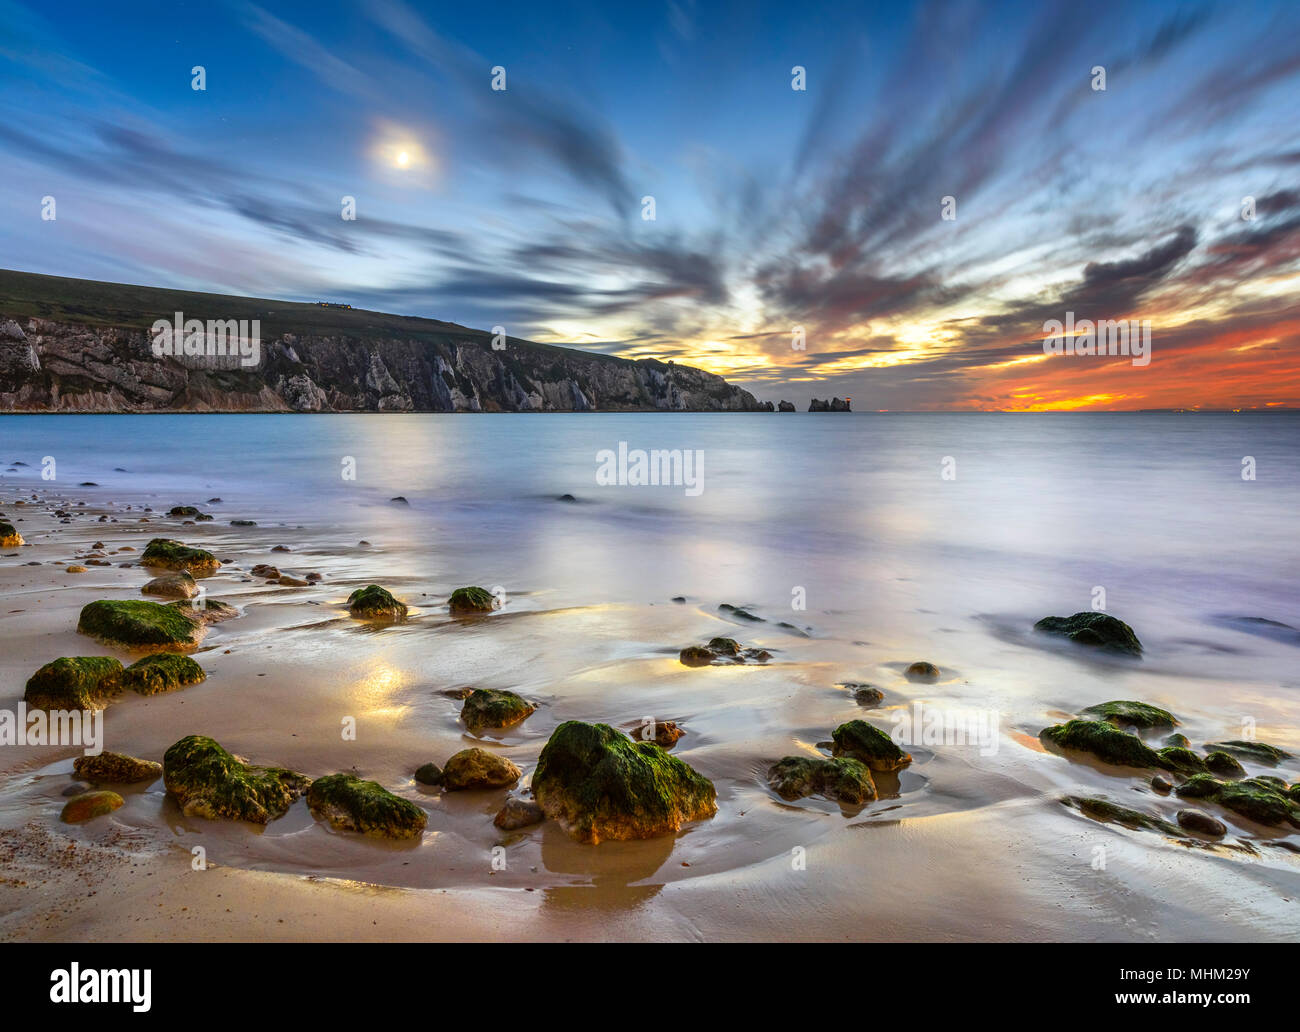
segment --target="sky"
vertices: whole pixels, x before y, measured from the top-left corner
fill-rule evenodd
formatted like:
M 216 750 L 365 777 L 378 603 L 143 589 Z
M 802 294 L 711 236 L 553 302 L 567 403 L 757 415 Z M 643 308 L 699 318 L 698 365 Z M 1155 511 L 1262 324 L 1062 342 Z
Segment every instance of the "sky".
M 417 4 L 404 0 L 358 2 L 0 3 L 0 269 L 293 300 L 326 300 L 432 318 L 630 358 L 657 358 L 706 368 L 770 401 L 847 397 L 861 410 L 1027 410 L 1298 407 L 1300 396 L 1300 4 L 1135 2 L 837 3 L 742 2 Z M 1044 353 L 1049 322 L 1149 320 L 1150 357 Z

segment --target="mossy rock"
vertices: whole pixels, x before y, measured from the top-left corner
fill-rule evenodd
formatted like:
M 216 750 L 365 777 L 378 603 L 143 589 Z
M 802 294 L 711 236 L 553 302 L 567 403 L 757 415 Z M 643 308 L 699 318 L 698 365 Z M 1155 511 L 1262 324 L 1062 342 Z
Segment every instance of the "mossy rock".
M 909 665 L 904 672 L 904 676 L 911 681 L 926 683 L 934 683 L 940 679 L 941 673 L 937 666 L 927 661 L 918 661 Z
M 61 811 L 60 819 L 66 823 L 81 823 L 112 812 L 124 805 L 124 799 L 117 793 L 106 790 L 99 790 L 80 794 L 70 798 Z
M 163 538 L 155 538 L 150 541 L 141 556 L 141 565 L 195 573 L 209 573 L 215 571 L 221 564 L 212 553 L 202 549 L 190 547 L 176 540 Z
M 1146 703 L 1131 701 L 1111 701 L 1088 707 L 1080 711 L 1082 716 L 1097 720 L 1106 720 L 1120 727 L 1130 726 L 1145 730 L 1172 728 L 1180 722 L 1168 711 Z M 1185 738 L 1181 747 L 1187 747 Z
M 186 815 L 211 819 L 244 820 L 264 825 L 279 817 L 310 787 L 311 778 L 283 768 L 250 766 L 229 753 L 214 740 L 206 736 L 190 735 L 177 742 L 166 751 L 163 762 L 165 787 Z
M 192 518 L 201 515 L 201 511 L 196 506 L 179 505 L 173 507 L 169 510 L 168 515 L 174 517 L 187 517 Z
M 161 653 L 142 658 L 126 668 L 122 678 L 124 686 L 146 696 L 173 691 L 205 680 L 206 674 L 197 662 L 186 656 L 170 653 Z
M 1207 773 L 1191 778 L 1175 790 L 1179 797 L 1209 800 L 1261 824 L 1275 826 L 1287 824 L 1300 828 L 1300 807 L 1288 796 L 1285 784 L 1278 779 L 1252 778 L 1237 782 L 1220 780 Z
M 462 707 L 461 718 L 469 729 L 476 734 L 482 730 L 508 727 L 523 720 L 535 711 L 536 707 L 513 692 L 494 689 L 478 689 L 468 696 Z
M 96 784 L 126 784 L 152 781 L 163 775 L 163 766 L 155 761 L 145 760 L 114 752 L 104 752 L 97 755 L 76 757 L 72 770 L 75 777 Z
M 111 657 L 62 657 L 44 665 L 30 677 L 25 686 L 24 700 L 30 708 L 46 710 L 89 710 L 103 708 L 111 698 L 120 693 L 123 668 L 119 661 Z
M 741 664 L 749 662 L 763 662 L 771 658 L 771 654 L 765 650 L 745 647 L 735 640 L 727 637 L 715 637 L 704 646 L 689 646 L 679 652 L 679 661 L 686 666 L 697 667 L 710 665 Z
M 400 602 L 384 588 L 374 583 L 363 588 L 353 591 L 348 598 L 348 604 L 351 615 L 361 619 L 384 620 L 402 620 L 406 618 L 408 610 L 406 605 Z
M 1143 829 L 1154 830 L 1177 837 L 1184 837 L 1177 826 L 1161 818 L 1119 805 L 1104 798 L 1071 796 L 1061 800 L 1068 806 L 1074 807 L 1091 819 L 1105 823 L 1116 823 L 1133 830 Z
M 1165 762 L 1165 769 L 1187 776 L 1206 772 L 1207 768 L 1205 760 L 1190 749 L 1177 747 L 1166 747 L 1158 750 L 1158 754 Z
M 12 524 L 0 520 L 0 547 L 18 547 L 25 543 L 21 535 Z
M 1168 736 L 1164 739 L 1162 744 L 1167 747 L 1171 747 L 1190 748 L 1190 742 L 1185 735 L 1179 733 L 1175 733 Z
M 203 625 L 188 618 L 169 605 L 143 600 L 100 600 L 86 605 L 81 611 L 77 630 L 109 645 L 135 651 L 186 651 L 197 647 L 205 633 Z
M 889 735 L 863 720 L 858 719 L 841 724 L 832 733 L 833 746 L 832 750 L 834 757 L 850 757 L 863 763 L 873 771 L 890 772 L 898 770 L 912 762 L 912 757 L 895 743 Z
M 1040 734 L 1040 738 L 1062 749 L 1086 752 L 1107 763 L 1142 768 L 1171 769 L 1168 760 L 1148 747 L 1138 737 L 1118 729 L 1108 722 L 1078 719 L 1046 728 Z
M 1291 758 L 1291 754 L 1277 747 L 1261 742 L 1249 740 L 1229 740 L 1227 741 L 1207 744 L 1206 749 L 1222 751 L 1260 763 L 1271 765 L 1275 765 L 1282 760 Z
M 358 832 L 369 836 L 393 839 L 411 839 L 420 837 L 427 825 L 427 814 L 420 807 L 395 795 L 374 781 L 365 781 L 344 772 L 316 779 L 307 791 L 307 805 L 315 818 L 328 821 L 331 826 L 339 830 Z
M 499 605 L 495 596 L 484 588 L 476 586 L 457 588 L 451 594 L 448 601 L 448 608 L 453 615 L 470 615 L 493 612 Z
M 1232 754 L 1222 750 L 1217 750 L 1209 752 L 1205 759 L 1205 766 L 1208 771 L 1221 777 L 1230 778 L 1237 778 L 1244 777 L 1246 772 L 1242 765 Z
M 238 617 L 239 611 L 233 606 L 219 600 L 204 597 L 197 605 L 193 601 L 179 600 L 167 604 L 187 618 L 204 626 L 221 622 Z
M 849 757 L 829 759 L 788 755 L 770 768 L 767 774 L 770 787 L 785 800 L 792 801 L 816 794 L 848 805 L 860 805 L 875 799 L 877 794 L 870 770 L 864 763 Z
M 716 790 L 711 782 L 685 763 L 651 742 L 634 742 L 609 725 L 567 721 L 556 728 L 540 755 L 531 781 L 535 799 L 547 816 L 557 820 L 574 839 L 592 845 L 604 840 L 641 839 L 676 833 L 685 823 L 711 817 L 716 813 Z
M 1134 655 L 1142 655 L 1142 645 L 1129 625 L 1106 613 L 1094 612 L 1079 612 L 1069 617 L 1046 617 L 1036 622 L 1033 629 L 1045 633 L 1064 636 L 1076 644 Z
M 523 775 L 521 769 L 508 759 L 477 747 L 459 751 L 449 758 L 443 770 L 442 781 L 443 787 L 449 791 L 499 788 L 511 786 Z

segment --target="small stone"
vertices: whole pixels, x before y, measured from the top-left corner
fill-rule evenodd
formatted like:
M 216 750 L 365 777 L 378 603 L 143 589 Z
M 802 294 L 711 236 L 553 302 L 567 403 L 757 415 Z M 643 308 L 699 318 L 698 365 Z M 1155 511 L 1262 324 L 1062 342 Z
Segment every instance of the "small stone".
M 414 778 L 417 783 L 429 786 L 437 786 L 443 783 L 443 770 L 432 762 L 421 765 L 415 772 Z
M 1163 795 L 1169 794 L 1173 788 L 1173 783 L 1169 778 L 1162 774 L 1156 774 L 1152 777 L 1151 784 L 1151 788 L 1156 792 Z
M 1222 837 L 1226 832 L 1226 826 L 1219 820 L 1201 811 L 1192 809 L 1184 809 L 1178 811 L 1176 818 L 1180 826 L 1187 830 L 1215 837 Z
M 546 817 L 540 806 L 533 802 L 517 798 L 510 798 L 496 815 L 493 822 L 495 826 L 503 830 L 516 830 L 543 822 Z
M 60 819 L 66 823 L 80 823 L 110 813 L 125 804 L 123 798 L 115 792 L 104 790 L 88 792 L 72 797 L 62 809 Z
M 446 763 L 443 773 L 443 786 L 450 791 L 481 788 L 501 788 L 514 784 L 522 775 L 522 771 L 512 761 L 477 747 L 456 752 Z
M 903 675 L 912 681 L 927 682 L 931 683 L 938 680 L 941 676 L 939 668 L 930 662 L 924 661 L 917 661 L 908 666 Z

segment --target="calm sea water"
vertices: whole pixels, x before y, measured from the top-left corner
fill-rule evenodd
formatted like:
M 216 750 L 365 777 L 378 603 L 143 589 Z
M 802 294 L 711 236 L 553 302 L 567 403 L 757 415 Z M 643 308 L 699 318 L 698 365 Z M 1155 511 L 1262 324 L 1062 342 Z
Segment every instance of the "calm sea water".
M 340 544 L 383 538 L 387 563 L 452 584 L 476 583 L 545 598 L 545 607 L 664 600 L 676 595 L 753 605 L 772 620 L 787 619 L 827 637 L 873 640 L 887 633 L 906 641 L 945 629 L 993 642 L 1039 616 L 1091 608 L 1096 589 L 1104 589 L 1106 609 L 1133 623 L 1159 662 L 1204 672 L 1207 660 L 1228 672 L 1245 630 L 1264 631 L 1292 657 L 1286 629 L 1223 622 L 1251 616 L 1300 627 L 1296 515 L 1300 508 L 1300 414 L 799 414 L 640 415 L 10 416 L 0 418 L 0 483 L 57 487 L 73 498 L 206 506 L 223 522 L 240 517 L 305 526 Z M 702 492 L 689 494 L 686 486 L 603 486 L 597 481 L 598 452 L 628 449 L 683 449 L 702 457 Z M 39 483 L 40 463 L 48 455 L 57 461 L 57 482 Z M 1207 651 L 1185 645 L 1216 640 L 1224 647 Z M 1247 457 L 1253 459 L 1254 479 L 1242 478 Z

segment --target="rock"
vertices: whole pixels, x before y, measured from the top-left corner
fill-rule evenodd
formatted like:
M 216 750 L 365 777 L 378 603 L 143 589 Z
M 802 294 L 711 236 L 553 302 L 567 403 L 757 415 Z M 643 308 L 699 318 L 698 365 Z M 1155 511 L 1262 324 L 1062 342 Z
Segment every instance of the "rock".
M 1067 797 L 1061 801 L 1068 806 L 1076 806 L 1085 816 L 1097 821 L 1107 823 L 1117 823 L 1131 829 L 1141 829 L 1156 830 L 1177 837 L 1182 837 L 1178 827 L 1158 817 L 1145 814 L 1139 811 L 1121 806 L 1103 798 L 1087 797 Z
M 109 657 L 62 657 L 44 665 L 26 682 L 24 700 L 30 708 L 45 710 L 83 710 L 102 709 L 121 689 L 122 665 L 117 659 Z
M 1129 726 L 1145 730 L 1174 727 L 1180 722 L 1167 711 L 1145 703 L 1132 701 L 1112 701 L 1094 705 L 1081 710 L 1081 715 L 1093 720 L 1105 720 L 1119 727 Z M 1187 748 L 1185 738 L 1182 745 L 1173 747 Z
M 829 402 L 816 399 L 811 400 L 808 411 L 811 412 L 846 412 L 851 411 L 850 403 L 846 400 L 837 398 L 831 398 Z
M 389 499 L 390 503 L 404 506 L 409 505 L 408 500 L 403 496 L 396 496 Z
M 220 563 L 212 553 L 202 549 L 187 547 L 183 543 L 171 539 L 155 538 L 150 541 L 141 556 L 141 565 L 176 570 L 182 570 L 192 573 L 212 573 L 219 567 Z
M 459 686 L 452 688 L 443 690 L 440 694 L 446 697 L 458 700 L 463 700 L 468 698 L 476 690 L 471 687 L 467 686 Z
M 185 617 L 204 626 L 221 622 L 238 617 L 238 610 L 226 603 L 213 598 L 203 598 L 198 601 L 180 600 L 166 604 Z
M 565 493 L 558 497 L 559 501 L 572 503 L 577 501 L 576 497 L 569 493 Z
M 66 572 L 72 574 L 76 574 L 88 572 L 87 566 L 78 564 L 71 564 L 66 568 Z
M 671 602 L 678 604 L 683 604 L 686 602 L 686 598 L 683 596 L 675 596 L 670 599 Z
M 1209 774 L 1199 774 L 1192 777 L 1174 790 L 1180 798 L 1206 799 L 1217 803 L 1234 812 L 1262 824 L 1275 826 L 1288 824 L 1300 829 L 1300 808 L 1285 792 L 1285 783 L 1275 779 L 1252 778 L 1237 782 L 1222 781 Z
M 940 670 L 933 664 L 926 661 L 917 661 L 908 666 L 904 672 L 904 676 L 911 681 L 930 683 L 937 681 L 941 675 Z
M 150 601 L 136 600 L 115 601 L 103 600 L 90 603 L 81 609 L 77 630 L 111 646 L 140 651 L 186 651 L 197 647 L 204 634 L 204 626 L 189 619 L 170 606 Z
M 201 515 L 200 510 L 194 506 L 174 506 L 169 510 L 168 515 L 174 517 L 188 517 L 192 518 Z
M 556 728 L 540 755 L 532 781 L 534 795 L 542 810 L 576 840 L 594 845 L 603 840 L 638 839 L 676 833 L 684 823 L 711 817 L 716 813 L 716 792 L 712 783 L 686 764 L 650 742 L 635 743 L 609 725 L 567 721 Z
M 362 833 L 368 836 L 401 840 L 421 837 L 427 823 L 427 815 L 422 808 L 393 794 L 374 781 L 366 781 L 345 773 L 337 773 L 320 778 L 312 782 L 306 794 L 309 810 L 316 819 L 327 821 L 335 829 Z
M 274 552 L 287 553 L 293 551 L 290 547 L 282 544 L 272 547 L 271 551 Z
M 1159 756 L 1165 761 L 1163 765 L 1165 769 L 1174 771 L 1185 776 L 1206 772 L 1206 765 L 1204 760 L 1190 749 L 1175 747 L 1164 747 L 1157 751 Z
M 796 411 L 796 407 L 792 402 L 781 400 L 777 407 L 777 411 L 782 412 L 792 412 Z
M 236 519 L 230 521 L 230 526 L 241 527 L 247 527 L 258 526 L 255 521 L 247 519 Z
M 173 691 L 205 680 L 206 675 L 199 664 L 189 657 L 172 653 L 161 653 L 142 658 L 126 668 L 122 676 L 122 684 L 142 695 L 148 696 Z
M 25 543 L 23 538 L 11 523 L 0 521 L 0 547 L 19 547 Z
M 1226 826 L 1220 821 L 1201 811 L 1192 809 L 1182 809 L 1177 812 L 1176 818 L 1179 825 L 1187 830 L 1214 837 L 1222 837 L 1227 831 Z
M 1040 733 L 1040 738 L 1062 749 L 1070 749 L 1087 752 L 1108 763 L 1135 767 L 1168 769 L 1168 761 L 1133 735 L 1118 729 L 1108 722 L 1077 719 L 1047 728 Z
M 1106 613 L 1087 611 L 1077 613 L 1070 617 L 1046 617 L 1035 623 L 1034 629 L 1043 633 L 1065 636 L 1074 643 L 1134 655 L 1142 655 L 1142 645 L 1129 625 Z
M 121 795 L 111 791 L 102 790 L 87 792 L 73 797 L 64 805 L 59 818 L 66 823 L 80 823 L 110 813 L 125 804 Z
M 186 570 L 153 578 L 140 589 L 145 594 L 174 599 L 190 599 L 195 597 L 199 590 L 195 580 Z
M 406 605 L 398 601 L 383 587 L 373 584 L 364 588 L 353 591 L 349 597 L 348 604 L 351 615 L 358 618 L 380 620 L 404 620 L 408 611 Z
M 482 730 L 508 727 L 523 720 L 537 709 L 514 692 L 494 689 L 477 689 L 467 697 L 462 708 L 461 717 L 470 731 L 477 735 Z
M 860 761 L 873 771 L 886 772 L 897 771 L 913 761 L 911 755 L 905 752 L 884 732 L 862 720 L 852 720 L 837 727 L 832 734 L 832 752 L 835 757 L 850 757 Z
M 443 783 L 443 770 L 434 763 L 430 762 L 422 765 L 415 771 L 414 778 L 417 783 L 428 786 L 437 786 Z
M 765 622 L 762 618 L 755 615 L 743 608 L 726 603 L 722 603 L 718 608 L 722 611 L 728 613 L 733 617 L 737 619 L 754 622 Z
M 73 770 L 74 776 L 93 783 L 102 784 L 126 784 L 152 781 L 162 776 L 163 768 L 159 763 L 112 752 L 104 752 L 93 756 L 81 756 L 74 759 Z
M 639 724 L 630 736 L 634 739 L 640 741 L 651 741 L 665 749 L 671 749 L 686 733 L 673 721 L 656 721 L 653 726 L 653 731 L 645 724 Z
M 546 814 L 536 803 L 518 798 L 511 797 L 496 815 L 493 822 L 496 827 L 508 831 L 516 830 L 543 822 Z
M 250 573 L 254 576 L 271 579 L 277 579 L 282 575 L 276 566 L 266 564 L 257 564 L 251 568 Z
M 1156 792 L 1163 795 L 1168 795 L 1172 790 L 1174 786 L 1172 781 L 1166 775 L 1157 773 L 1151 779 L 1151 788 Z
M 481 748 L 475 747 L 456 752 L 446 763 L 443 772 L 443 787 L 449 791 L 483 788 L 501 788 L 514 784 L 522 775 L 522 771 L 511 761 Z
M 831 759 L 789 756 L 783 759 L 768 770 L 769 785 L 784 799 L 791 801 L 817 794 L 849 805 L 860 805 L 875 799 L 877 795 L 869 768 L 858 760 L 846 757 Z
M 165 787 L 186 815 L 214 819 L 246 820 L 263 825 L 283 815 L 294 801 L 307 791 L 312 781 L 302 774 L 280 768 L 266 768 L 247 765 L 224 749 L 212 739 L 204 736 L 190 735 L 174 744 L 166 751 L 163 762 Z
M 303 587 L 310 586 L 310 582 L 304 579 L 296 578 L 282 574 L 278 581 L 281 586 L 298 587 Z
M 455 589 L 449 598 L 448 606 L 452 615 L 469 615 L 483 613 L 489 613 L 499 607 L 499 603 L 495 596 L 482 587 L 472 586 Z
M 745 648 L 733 639 L 722 637 L 715 637 L 704 646 L 691 646 L 684 649 L 679 653 L 679 660 L 684 666 L 697 667 L 711 665 L 744 664 L 750 662 L 764 662 L 772 657 L 765 649 Z
M 1231 754 L 1222 750 L 1216 750 L 1209 753 L 1205 759 L 1205 768 L 1210 772 L 1223 777 L 1235 778 L 1244 777 L 1246 773 L 1239 761 Z
M 837 685 L 851 692 L 855 701 L 860 705 L 868 708 L 876 706 L 883 702 L 884 695 L 881 690 L 869 684 L 853 682 L 845 682 Z
M 1186 736 L 1179 733 L 1175 733 L 1166 737 L 1163 741 L 1163 746 L 1172 747 L 1186 748 L 1190 747 L 1190 743 Z
M 1275 765 L 1281 760 L 1291 758 L 1291 754 L 1277 747 L 1252 740 L 1230 740 L 1223 742 L 1207 744 L 1206 749 L 1224 751 L 1262 764 Z

